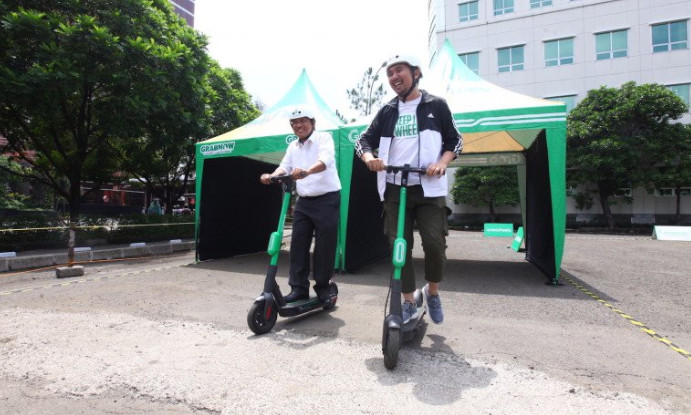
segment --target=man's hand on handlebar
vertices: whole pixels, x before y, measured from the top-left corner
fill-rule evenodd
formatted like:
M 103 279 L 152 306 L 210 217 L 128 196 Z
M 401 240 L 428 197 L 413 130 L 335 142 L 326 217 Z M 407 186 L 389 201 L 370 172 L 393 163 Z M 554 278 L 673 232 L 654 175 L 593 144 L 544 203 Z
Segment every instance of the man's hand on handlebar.
M 443 176 L 446 172 L 446 170 L 447 166 L 442 163 L 438 162 L 432 164 L 428 166 L 426 171 L 426 175 L 431 176 Z
M 271 184 L 271 175 L 267 173 L 265 173 L 260 176 L 260 181 L 261 183 L 266 185 Z
M 299 168 L 295 168 L 291 173 L 291 177 L 295 180 L 303 179 L 304 178 L 308 176 L 309 174 L 308 170 Z

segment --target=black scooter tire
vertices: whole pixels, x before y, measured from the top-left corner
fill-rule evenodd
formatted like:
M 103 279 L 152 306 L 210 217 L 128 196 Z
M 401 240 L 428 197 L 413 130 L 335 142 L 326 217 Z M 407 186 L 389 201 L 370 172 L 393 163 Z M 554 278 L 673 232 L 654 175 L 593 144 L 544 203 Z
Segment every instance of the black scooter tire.
M 395 368 L 397 364 L 398 358 L 399 353 L 401 345 L 401 329 L 388 328 L 387 330 L 385 342 L 384 347 L 384 364 L 386 368 L 390 370 Z
M 264 334 L 272 330 L 277 320 L 277 308 L 275 304 L 271 309 L 269 315 L 265 317 L 264 308 L 264 302 L 255 302 L 250 309 L 248 313 L 247 320 L 248 325 L 251 331 L 258 335 Z

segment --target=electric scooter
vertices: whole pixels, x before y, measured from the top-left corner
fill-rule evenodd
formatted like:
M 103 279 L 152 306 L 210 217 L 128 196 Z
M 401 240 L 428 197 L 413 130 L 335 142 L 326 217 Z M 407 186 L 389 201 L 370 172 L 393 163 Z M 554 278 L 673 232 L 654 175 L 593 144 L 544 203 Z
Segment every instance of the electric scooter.
M 411 167 L 407 164 L 403 166 L 386 166 L 386 172 L 401 173 L 401 181 L 397 233 L 392 250 L 392 263 L 394 267 L 390 286 L 389 311 L 384 320 L 383 328 L 382 349 L 384 356 L 384 364 L 387 369 L 392 369 L 396 367 L 402 341 L 409 339 L 415 336 L 426 311 L 423 305 L 423 294 L 419 288 L 414 293 L 414 301 L 418 309 L 418 317 L 403 324 L 401 297 L 401 271 L 406 261 L 407 243 L 404 237 L 405 217 L 408 177 L 409 173 L 425 174 L 426 169 Z
M 329 286 L 329 302 L 322 302 L 315 296 L 302 300 L 286 303 L 276 280 L 278 258 L 282 242 L 285 219 L 290 203 L 293 181 L 289 175 L 281 175 L 270 178 L 272 182 L 281 184 L 283 192 L 282 204 L 277 231 L 273 232 L 270 236 L 267 252 L 271 257 L 264 284 L 263 292 L 255 301 L 248 313 L 247 320 L 249 328 L 257 335 L 268 333 L 274 326 L 278 315 L 282 317 L 291 317 L 306 313 L 321 308 L 327 310 L 334 309 L 338 296 L 338 289 L 335 283 L 331 282 Z

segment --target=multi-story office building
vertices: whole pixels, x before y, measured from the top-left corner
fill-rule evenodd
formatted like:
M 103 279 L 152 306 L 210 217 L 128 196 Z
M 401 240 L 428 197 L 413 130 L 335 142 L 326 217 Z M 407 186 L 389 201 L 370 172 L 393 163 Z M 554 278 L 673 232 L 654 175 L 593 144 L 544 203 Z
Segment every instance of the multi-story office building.
M 615 87 L 631 80 L 641 83 L 659 83 L 670 87 L 688 103 L 691 80 L 691 51 L 689 47 L 688 28 L 691 17 L 691 0 L 432 0 L 430 13 L 432 22 L 430 34 L 430 50 L 436 51 L 445 39 L 449 39 L 462 60 L 474 71 L 488 81 L 509 89 L 532 96 L 560 100 L 566 103 L 568 110 L 583 99 L 589 90 L 605 85 Z M 687 115 L 684 121 L 691 122 L 691 116 Z
M 688 104 L 691 84 L 691 52 L 688 32 L 691 15 L 691 0 L 430 0 L 429 50 L 433 56 L 447 38 L 466 65 L 486 80 L 513 91 L 536 97 L 564 101 L 568 111 L 584 98 L 589 90 L 604 86 L 617 87 L 628 81 L 666 85 L 675 92 Z M 652 195 L 642 189 L 629 190 L 634 198 L 634 205 L 621 204 L 613 210 L 623 214 L 670 214 L 674 212 L 673 201 L 668 188 Z M 691 207 L 691 196 L 685 196 L 681 207 L 688 214 Z M 691 114 L 687 113 L 680 121 L 691 124 Z M 573 202 L 568 210 L 574 213 Z
M 173 6 L 176 13 L 186 20 L 190 26 L 194 27 L 194 18 L 195 0 L 169 0 Z

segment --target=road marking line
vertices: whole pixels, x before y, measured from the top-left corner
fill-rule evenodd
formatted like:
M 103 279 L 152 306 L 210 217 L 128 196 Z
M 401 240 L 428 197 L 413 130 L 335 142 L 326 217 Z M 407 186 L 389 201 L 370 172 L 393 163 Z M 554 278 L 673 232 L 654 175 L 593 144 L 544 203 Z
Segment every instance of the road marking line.
M 666 338 L 660 335 L 653 330 L 649 328 L 644 324 L 634 319 L 634 318 L 613 306 L 590 291 L 564 274 L 562 277 L 581 291 L 585 293 L 589 296 L 603 304 L 638 328 L 645 333 L 667 346 L 674 351 L 680 354 L 691 361 L 691 353 L 676 345 Z

